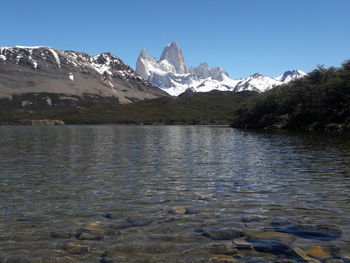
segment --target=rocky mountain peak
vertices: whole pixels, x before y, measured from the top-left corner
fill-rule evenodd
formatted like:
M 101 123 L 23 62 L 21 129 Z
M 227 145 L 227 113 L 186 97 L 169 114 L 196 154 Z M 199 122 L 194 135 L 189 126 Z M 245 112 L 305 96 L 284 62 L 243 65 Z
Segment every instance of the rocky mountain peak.
M 147 56 L 147 54 L 145 48 L 142 48 L 142 49 L 139 56 L 141 58 L 146 58 Z
M 278 80 L 285 83 L 289 82 L 295 79 L 300 78 L 306 75 L 303 71 L 297 70 L 292 70 L 282 73 L 284 74 L 276 78 Z
M 258 73 L 254 73 L 254 74 L 250 76 L 253 78 L 259 78 L 264 77 L 262 74 Z
M 184 74 L 187 73 L 187 69 L 185 63 L 184 57 L 182 52 L 175 41 L 173 41 L 168 45 L 164 48 L 160 58 L 160 61 L 165 60 L 169 62 L 169 64 L 173 65 L 176 70 L 176 73 L 180 74 Z
M 252 90 L 253 91 L 262 92 L 275 86 L 287 83 L 294 78 L 298 78 L 306 74 L 301 71 L 290 71 L 293 73 L 288 73 L 285 78 L 281 82 L 282 77 L 276 78 L 268 77 L 257 73 L 242 79 L 232 79 L 226 71 L 220 67 L 211 67 L 205 62 L 195 67 L 191 67 L 187 71 L 183 54 L 176 42 L 173 41 L 164 48 L 159 61 L 152 57 L 147 56 L 144 50 L 142 50 L 137 60 L 136 67 L 136 72 L 145 79 L 172 95 L 177 96 L 184 92 L 205 92 L 213 90 L 232 91 Z

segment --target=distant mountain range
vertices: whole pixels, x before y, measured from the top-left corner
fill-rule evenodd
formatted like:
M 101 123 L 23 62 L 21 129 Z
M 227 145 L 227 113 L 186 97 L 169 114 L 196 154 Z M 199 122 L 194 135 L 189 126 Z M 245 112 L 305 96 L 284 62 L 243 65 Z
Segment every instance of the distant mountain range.
M 138 58 L 135 71 L 120 59 L 110 53 L 103 53 L 95 56 L 91 56 L 85 53 L 73 51 L 64 51 L 49 47 L 42 46 L 32 47 L 18 46 L 0 47 L 0 98 L 7 98 L 17 105 L 24 107 L 30 105 L 40 105 L 44 104 L 58 106 L 76 105 L 90 101 L 114 101 L 122 104 L 142 100 L 172 95 L 176 96 L 185 92 L 207 92 L 212 90 L 229 91 L 245 91 L 245 90 L 262 92 L 276 85 L 287 83 L 294 79 L 302 77 L 306 74 L 300 70 L 288 71 L 276 78 L 267 77 L 259 74 L 255 74 L 244 79 L 234 80 L 220 67 L 209 68 L 208 63 L 203 63 L 196 67 L 187 68 L 183 53 L 175 42 L 171 42 L 163 51 L 159 60 L 148 56 L 143 48 Z
M 168 96 L 168 94 L 144 79 L 140 76 L 129 66 L 125 64 L 117 57 L 109 53 L 103 53 L 96 56 L 91 56 L 85 53 L 72 51 L 63 51 L 48 47 L 33 47 L 14 46 L 10 47 L 0 47 L 0 98 L 11 98 L 16 95 L 32 93 L 37 94 L 42 93 L 63 94 L 56 103 L 73 101 L 82 98 L 113 98 L 120 103 L 128 103 L 133 101 L 156 98 L 162 96 Z M 40 99 L 47 100 L 48 104 L 52 103 L 50 96 L 46 96 Z M 30 104 L 34 102 L 29 100 L 24 104 Z
M 143 48 L 136 62 L 136 72 L 145 79 L 157 86 L 171 95 L 177 96 L 184 92 L 205 92 L 213 90 L 230 91 L 244 91 L 246 90 L 262 92 L 269 89 L 277 85 L 285 84 L 295 79 L 300 78 L 306 75 L 303 71 L 297 70 L 287 71 L 280 76 L 275 78 L 264 76 L 260 74 L 255 74 L 245 78 L 237 80 L 230 78 L 229 74 L 219 67 L 209 68 L 208 63 L 203 63 L 196 67 L 187 68 L 183 54 L 176 42 L 172 42 L 164 48 L 159 60 L 147 55 Z

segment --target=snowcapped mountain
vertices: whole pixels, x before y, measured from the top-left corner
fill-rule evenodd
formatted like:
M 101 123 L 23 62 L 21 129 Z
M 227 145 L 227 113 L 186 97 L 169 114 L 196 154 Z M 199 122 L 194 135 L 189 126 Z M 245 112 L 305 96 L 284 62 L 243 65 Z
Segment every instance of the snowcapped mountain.
M 148 56 L 143 48 L 136 62 L 136 72 L 145 79 L 157 86 L 171 95 L 176 96 L 184 92 L 206 92 L 211 90 L 232 91 L 238 91 L 249 90 L 262 92 L 273 87 L 273 86 L 287 83 L 306 74 L 299 70 L 288 71 L 276 78 L 267 77 L 260 74 L 255 74 L 243 79 L 235 80 L 230 78 L 229 74 L 219 67 L 209 68 L 208 63 L 203 63 L 196 67 L 187 68 L 183 54 L 176 42 L 172 42 L 165 47 L 159 61 L 155 58 Z
M 287 71 L 282 75 L 278 77 L 274 78 L 278 81 L 285 83 L 287 83 L 291 81 L 305 76 L 306 74 L 305 72 L 298 70 L 293 70 L 291 71 Z
M 104 98 L 112 98 L 116 99 L 121 103 L 127 103 L 136 100 L 149 99 L 167 95 L 166 93 L 144 79 L 135 72 L 132 68 L 125 64 L 117 57 L 109 53 L 103 53 L 96 56 L 91 56 L 85 53 L 72 51 L 63 51 L 48 47 L 39 46 L 35 47 L 12 46 L 10 47 L 0 47 L 0 98 L 11 98 L 15 95 L 31 93 L 44 93 L 63 94 L 81 97 L 88 96 Z M 70 98 L 62 96 L 65 99 Z
M 283 83 L 273 78 L 268 77 L 257 73 L 240 80 L 239 80 L 237 84 L 234 89 L 234 91 L 239 91 L 250 90 L 260 92 L 262 92 L 272 87 Z

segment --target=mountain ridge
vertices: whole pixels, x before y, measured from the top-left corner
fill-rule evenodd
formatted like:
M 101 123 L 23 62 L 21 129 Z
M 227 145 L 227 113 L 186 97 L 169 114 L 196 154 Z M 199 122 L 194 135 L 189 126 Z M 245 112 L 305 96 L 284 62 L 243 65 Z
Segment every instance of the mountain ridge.
M 6 47 L 0 47 L 0 97 L 5 97 L 10 98 L 15 95 L 30 93 L 40 93 L 40 92 L 70 95 L 82 97 L 86 95 L 92 96 L 109 97 L 115 98 L 121 103 L 128 103 L 134 100 L 140 100 L 154 98 L 161 96 L 167 96 L 167 94 L 141 77 L 129 66 L 123 63 L 121 59 L 108 52 L 106 52 L 93 56 L 83 52 L 59 50 L 51 47 L 41 46 L 10 46 Z
M 202 63 L 195 67 L 191 67 L 187 69 L 183 53 L 174 40 L 165 47 L 159 60 L 149 56 L 143 48 L 136 62 L 136 72 L 145 79 L 172 95 L 177 96 L 186 91 L 199 92 L 206 92 L 212 90 L 233 91 L 237 92 L 246 90 L 262 92 L 275 86 L 288 83 L 293 80 L 307 75 L 299 70 L 291 70 L 287 71 L 277 78 L 268 77 L 260 74 L 254 74 L 245 78 L 235 80 L 231 78 L 227 72 L 220 67 L 214 67 L 210 68 L 206 62 Z

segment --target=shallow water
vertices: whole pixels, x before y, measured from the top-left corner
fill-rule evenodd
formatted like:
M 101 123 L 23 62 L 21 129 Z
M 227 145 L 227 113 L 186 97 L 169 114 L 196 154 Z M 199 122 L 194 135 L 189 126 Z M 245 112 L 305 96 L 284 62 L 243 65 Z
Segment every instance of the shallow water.
M 251 132 L 222 127 L 190 126 L 106 126 L 0 127 L 0 262 L 214 262 L 211 254 L 223 254 L 209 248 L 215 244 L 231 244 L 231 240 L 214 240 L 203 235 L 203 230 L 209 225 L 232 227 L 243 230 L 272 231 L 271 221 L 286 220 L 311 225 L 330 225 L 341 229 L 342 237 L 329 241 L 297 237 L 292 245 L 305 249 L 314 244 L 337 247 L 336 260 L 341 260 L 350 255 L 350 136 L 342 134 L 295 133 L 287 132 Z M 276 262 L 288 256 L 281 254 L 262 253 L 254 250 L 244 250 L 230 255 L 239 262 Z M 99 240 L 79 240 L 79 231 L 85 231 L 98 236 Z M 63 232 L 66 236 L 55 236 L 52 232 Z

